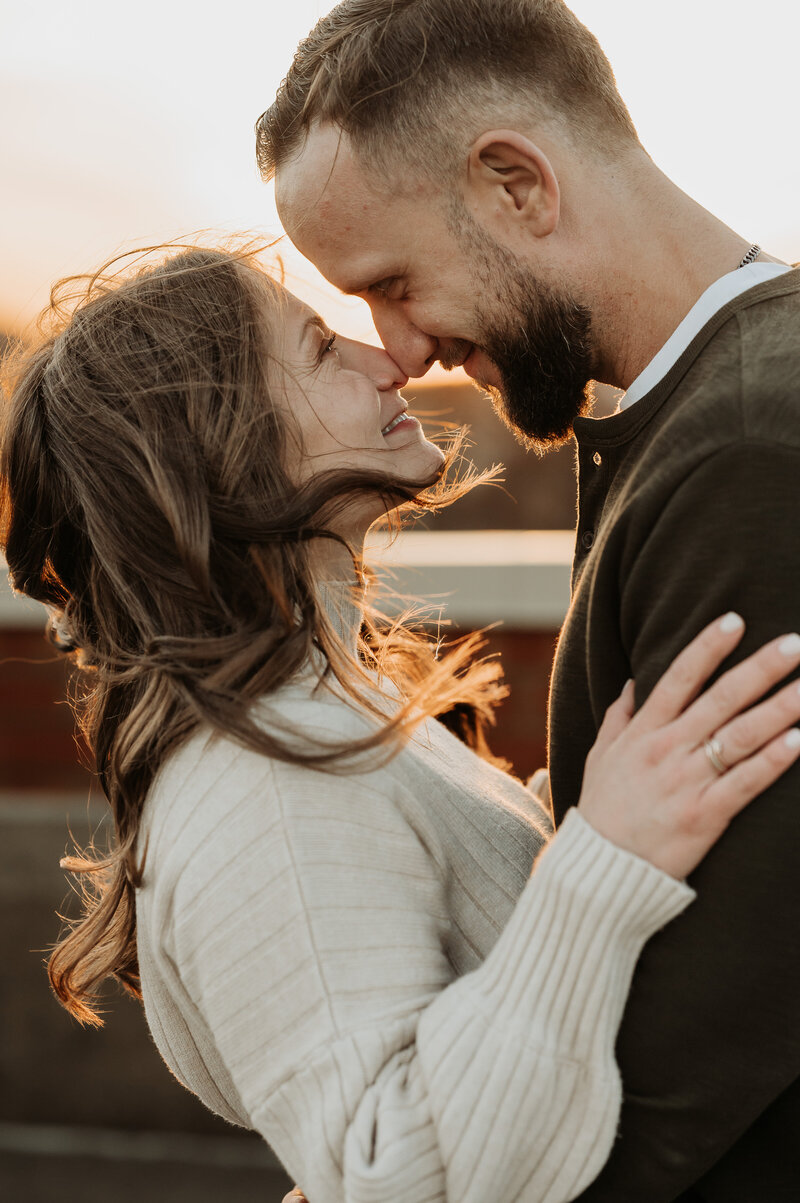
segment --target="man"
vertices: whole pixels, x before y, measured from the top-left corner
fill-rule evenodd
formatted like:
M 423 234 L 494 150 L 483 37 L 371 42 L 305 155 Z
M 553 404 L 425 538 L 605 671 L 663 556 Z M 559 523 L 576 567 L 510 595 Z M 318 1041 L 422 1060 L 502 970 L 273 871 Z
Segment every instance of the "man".
M 680 191 L 643 150 L 600 46 L 560 0 L 344 0 L 304 41 L 274 104 L 258 123 L 258 156 L 265 179 L 274 176 L 280 215 L 291 240 L 336 286 L 369 302 L 380 337 L 405 375 L 421 377 L 434 362 L 458 365 L 491 393 L 500 415 L 537 451 L 577 437 L 580 499 L 572 604 L 559 644 L 551 693 L 550 780 L 556 822 L 578 798 L 583 764 L 606 708 L 633 675 L 640 704 L 675 653 L 711 618 L 734 606 L 749 622 L 740 655 L 795 624 L 800 606 L 800 543 L 795 527 L 800 460 L 800 274 L 753 246 Z M 794 769 L 738 820 L 692 878 L 699 902 L 648 945 L 636 973 L 617 1049 L 626 1095 L 618 1143 L 608 1165 L 582 1198 L 611 1203 L 655 1203 L 672 1199 L 764 1203 L 800 1198 L 800 967 L 795 949 L 800 911 L 800 775 Z M 628 390 L 619 413 L 600 422 L 589 418 L 591 378 Z M 724 748 L 710 749 L 717 771 L 725 771 Z

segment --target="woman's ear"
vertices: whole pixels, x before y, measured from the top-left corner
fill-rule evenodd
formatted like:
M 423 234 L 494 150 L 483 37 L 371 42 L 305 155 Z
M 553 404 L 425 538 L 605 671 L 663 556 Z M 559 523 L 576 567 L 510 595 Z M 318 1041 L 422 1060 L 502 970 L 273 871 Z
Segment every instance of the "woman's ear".
M 552 165 L 543 151 L 527 138 L 515 131 L 491 130 L 481 135 L 470 148 L 467 169 L 467 199 L 472 211 L 482 216 L 482 224 L 509 233 L 516 228 L 538 237 L 546 237 L 557 229 L 560 215 L 560 190 Z

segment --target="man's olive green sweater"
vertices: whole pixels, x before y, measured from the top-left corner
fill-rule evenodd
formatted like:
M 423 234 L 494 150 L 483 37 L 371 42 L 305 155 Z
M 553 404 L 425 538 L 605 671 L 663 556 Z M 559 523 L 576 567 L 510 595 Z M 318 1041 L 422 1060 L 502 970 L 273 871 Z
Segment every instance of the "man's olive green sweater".
M 776 635 L 800 628 L 800 270 L 752 288 L 724 306 L 701 331 L 664 378 L 631 408 L 604 420 L 577 421 L 580 505 L 572 604 L 559 644 L 551 693 L 549 770 L 556 823 L 578 799 L 583 765 L 606 709 L 633 675 L 640 704 L 674 656 L 707 623 L 732 608 L 743 614 L 748 627 L 736 661 Z M 699 894 L 695 905 L 649 943 L 639 965 L 617 1045 L 626 1096 L 619 1137 L 608 1166 L 581 1198 L 592 1203 L 657 1203 L 682 1197 L 723 1203 L 780 1203 L 800 1196 L 800 768 L 796 766 L 740 816 L 690 879 Z

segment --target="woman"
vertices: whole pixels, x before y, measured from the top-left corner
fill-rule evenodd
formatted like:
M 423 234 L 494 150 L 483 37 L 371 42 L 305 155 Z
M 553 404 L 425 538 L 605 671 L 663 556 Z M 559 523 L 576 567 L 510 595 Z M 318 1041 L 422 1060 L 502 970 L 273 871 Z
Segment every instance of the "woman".
M 115 845 L 107 857 L 71 857 L 64 865 L 89 879 L 85 913 L 50 958 L 51 983 L 69 1011 L 85 1022 L 99 1022 L 94 995 L 109 974 L 142 996 L 153 1037 L 172 1071 L 215 1112 L 262 1133 L 313 1201 L 478 1200 L 501 1197 L 554 1202 L 573 1198 L 598 1173 L 611 1147 L 621 1098 L 613 1044 L 636 958 L 647 938 L 692 902 L 684 880 L 735 814 L 798 756 L 800 693 L 791 685 L 752 705 L 800 661 L 797 635 L 770 644 L 698 696 L 701 687 L 740 640 L 744 623 L 733 614 L 710 627 L 681 655 L 635 717 L 630 685 L 611 709 L 588 761 L 580 804 L 552 837 L 548 815 L 531 791 L 455 738 L 435 716 L 470 713 L 474 743 L 501 690 L 494 666 L 471 662 L 474 639 L 439 656 L 420 634 L 381 627 L 365 606 L 360 578 L 364 534 L 375 519 L 403 504 L 422 510 L 450 500 L 470 483 L 448 483 L 457 449 L 430 443 L 396 391 L 405 381 L 385 352 L 335 338 L 318 318 L 260 271 L 251 254 L 187 249 L 137 273 L 97 275 L 54 301 L 42 341 L 9 368 L 2 452 L 2 539 L 14 585 L 52 608 L 54 635 L 84 666 L 81 717 L 114 818 Z M 720 775 L 712 762 L 721 750 L 731 770 Z

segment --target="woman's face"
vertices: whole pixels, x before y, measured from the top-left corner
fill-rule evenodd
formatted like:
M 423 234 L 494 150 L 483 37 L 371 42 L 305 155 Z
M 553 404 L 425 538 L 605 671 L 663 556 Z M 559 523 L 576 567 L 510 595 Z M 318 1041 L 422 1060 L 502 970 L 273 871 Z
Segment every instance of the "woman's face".
M 273 394 L 277 404 L 288 409 L 301 436 L 296 463 L 288 465 L 290 474 L 301 482 L 318 473 L 343 469 L 370 470 L 422 485 L 433 482 L 445 459 L 441 450 L 427 439 L 418 420 L 407 412 L 407 403 L 397 392 L 408 380 L 384 350 L 335 335 L 309 307 L 287 292 L 281 312 L 284 319 L 276 357 L 279 366 Z M 362 533 L 384 511 L 379 498 L 367 498 L 359 501 L 350 516 L 354 533 Z

